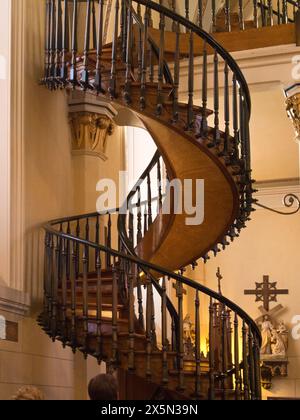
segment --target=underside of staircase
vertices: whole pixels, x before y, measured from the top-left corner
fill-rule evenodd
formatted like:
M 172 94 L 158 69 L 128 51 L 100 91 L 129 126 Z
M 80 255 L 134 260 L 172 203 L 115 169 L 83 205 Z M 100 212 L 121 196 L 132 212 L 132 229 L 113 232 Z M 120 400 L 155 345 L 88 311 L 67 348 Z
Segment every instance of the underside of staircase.
M 228 28 L 228 11 L 220 11 L 215 17 L 215 38 L 188 20 L 157 3 L 144 0 L 114 1 L 112 41 L 104 44 L 104 1 L 85 1 L 86 11 L 80 16 L 77 2 L 57 1 L 47 1 L 47 22 L 44 85 L 49 89 L 79 89 L 102 97 L 114 104 L 117 111 L 127 110 L 134 114 L 141 124 L 151 135 L 158 150 L 127 199 L 128 209 L 124 215 L 118 209 L 104 214 L 96 213 L 52 221 L 45 226 L 45 294 L 44 309 L 39 319 L 40 325 L 53 340 L 60 340 L 63 344 L 106 363 L 110 374 L 118 369 L 121 383 L 140 385 L 135 397 L 141 399 L 256 400 L 261 398 L 260 373 L 260 333 L 254 321 L 237 305 L 222 295 L 185 276 L 187 269 L 195 269 L 200 258 L 206 261 L 223 250 L 242 233 L 253 211 L 249 125 L 251 113 L 251 102 L 247 84 L 239 67 L 227 50 L 216 41 L 217 36 L 258 31 L 256 20 L 245 20 L 236 12 L 230 12 L 231 30 L 224 34 Z M 183 183 L 187 180 L 204 180 L 205 191 L 204 218 L 202 223 L 191 226 L 185 222 L 190 215 L 185 212 L 177 213 L 174 208 L 175 196 L 172 189 L 163 191 L 162 186 L 177 179 Z M 193 336 L 185 335 L 183 304 L 187 293 L 190 297 L 191 311 L 195 328 Z M 183 63 L 187 69 L 187 97 L 181 97 L 183 78 L 180 70 Z M 173 31 L 166 31 L 166 21 L 172 21 Z M 144 185 L 147 194 L 146 202 L 140 197 Z M 166 203 L 171 203 L 169 212 L 164 211 Z M 158 182 L 153 187 L 153 173 Z M 287 21 L 284 30 L 291 30 Z M 133 398 L 129 391 L 124 397 Z M 82 36 L 82 22 L 86 23 Z M 152 205 L 155 197 L 158 206 Z

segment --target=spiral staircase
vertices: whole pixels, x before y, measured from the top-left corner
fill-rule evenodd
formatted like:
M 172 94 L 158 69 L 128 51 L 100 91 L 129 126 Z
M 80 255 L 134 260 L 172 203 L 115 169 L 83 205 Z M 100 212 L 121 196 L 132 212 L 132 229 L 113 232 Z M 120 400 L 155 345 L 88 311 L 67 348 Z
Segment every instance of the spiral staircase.
M 111 212 L 88 214 L 49 222 L 45 227 L 45 244 L 44 309 L 38 321 L 47 334 L 54 340 L 106 363 L 109 372 L 123 371 L 128 383 L 138 384 L 133 395 L 127 394 L 127 398 L 140 399 L 256 400 L 261 399 L 260 372 L 260 333 L 255 323 L 240 307 L 223 296 L 220 290 L 215 292 L 188 277 L 186 273 L 196 269 L 198 259 L 207 260 L 221 251 L 240 235 L 253 210 L 249 129 L 251 106 L 248 86 L 236 62 L 201 26 L 155 2 L 144 0 L 113 0 L 112 42 L 105 44 L 105 9 L 103 0 L 68 1 L 48 0 L 45 57 L 45 72 L 42 82 L 48 89 L 77 89 L 101 96 L 114 104 L 117 110 L 130 110 L 150 133 L 157 147 L 157 152 L 127 198 L 127 213 L 114 208 Z M 174 208 L 174 190 L 162 187 L 168 182 L 187 179 L 195 183 L 200 179 L 205 183 L 205 203 L 203 224 L 193 226 L 186 224 L 188 213 L 177 214 Z M 186 298 L 195 327 L 193 336 L 187 336 L 184 317 Z M 180 100 L 183 67 L 187 73 L 188 101 Z M 173 57 L 164 47 L 171 26 L 175 45 Z M 139 394 L 143 383 L 149 394 Z M 158 42 L 151 35 L 154 30 L 159 32 Z M 170 213 L 164 211 L 166 202 L 170 203 Z M 85 22 L 85 31 L 82 37 L 82 22 Z

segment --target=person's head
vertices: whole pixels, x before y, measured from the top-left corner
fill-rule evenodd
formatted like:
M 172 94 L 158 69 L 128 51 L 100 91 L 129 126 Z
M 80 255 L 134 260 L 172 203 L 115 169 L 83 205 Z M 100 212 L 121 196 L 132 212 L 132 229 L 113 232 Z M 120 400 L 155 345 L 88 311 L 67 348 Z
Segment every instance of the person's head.
M 116 379 L 111 375 L 107 375 L 103 374 L 97 376 L 91 380 L 89 384 L 88 389 L 89 396 L 92 401 L 109 401 L 118 400 L 118 385 Z
M 20 388 L 17 393 L 13 398 L 13 400 L 31 400 L 42 401 L 45 399 L 43 394 L 38 388 L 31 386 L 25 386 L 21 388 Z

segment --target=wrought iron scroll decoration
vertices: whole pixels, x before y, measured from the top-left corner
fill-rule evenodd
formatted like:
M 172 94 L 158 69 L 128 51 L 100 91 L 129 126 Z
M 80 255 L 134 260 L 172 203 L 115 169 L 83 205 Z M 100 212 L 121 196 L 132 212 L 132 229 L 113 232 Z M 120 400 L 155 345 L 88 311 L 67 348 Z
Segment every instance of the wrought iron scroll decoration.
M 258 202 L 253 203 L 257 206 L 264 209 L 280 215 L 289 216 L 297 214 L 300 210 L 300 198 L 294 194 L 290 193 L 285 196 L 283 200 L 284 205 L 286 208 L 290 208 L 294 206 L 294 204 L 297 204 L 297 208 L 290 212 L 285 212 L 273 209 Z

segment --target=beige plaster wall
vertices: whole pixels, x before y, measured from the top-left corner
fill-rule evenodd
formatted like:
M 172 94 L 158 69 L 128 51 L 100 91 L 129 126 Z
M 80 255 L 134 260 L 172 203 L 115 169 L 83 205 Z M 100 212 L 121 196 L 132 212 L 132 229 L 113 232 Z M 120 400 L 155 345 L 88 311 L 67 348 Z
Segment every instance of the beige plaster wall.
M 0 341 L 0 399 L 9 399 L 21 385 L 37 385 L 45 394 L 47 399 L 85 399 L 88 379 L 101 370 L 92 360 L 87 364 L 80 353 L 74 357 L 70 349 L 63 349 L 59 343 L 53 343 L 36 324 L 36 317 L 41 309 L 43 276 L 43 233 L 41 226 L 44 222 L 55 218 L 85 212 L 96 211 L 96 184 L 100 177 L 111 177 L 116 179 L 121 163 L 121 155 L 122 129 L 116 130 L 115 135 L 110 138 L 107 151 L 108 159 L 105 163 L 98 158 L 86 157 L 73 157 L 71 153 L 68 119 L 67 98 L 64 92 L 50 92 L 38 84 L 42 74 L 44 17 L 44 0 L 22 0 L 25 8 L 25 44 L 26 48 L 24 90 L 24 138 L 25 208 L 25 291 L 31 295 L 32 305 L 29 316 L 19 323 L 19 344 Z M 8 320 L 13 319 L 12 315 L 4 314 Z

